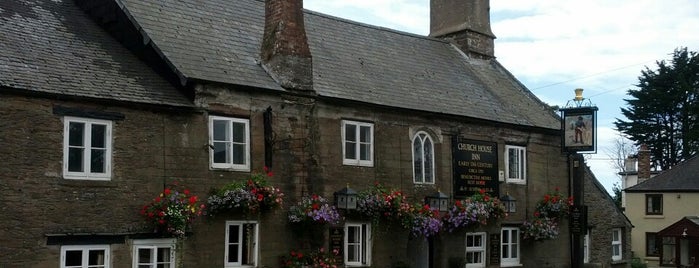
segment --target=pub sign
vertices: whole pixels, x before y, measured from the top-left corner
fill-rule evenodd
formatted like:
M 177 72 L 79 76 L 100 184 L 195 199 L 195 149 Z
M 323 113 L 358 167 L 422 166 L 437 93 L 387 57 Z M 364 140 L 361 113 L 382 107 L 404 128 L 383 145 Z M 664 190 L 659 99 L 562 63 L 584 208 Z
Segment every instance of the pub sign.
M 498 165 L 498 147 L 496 142 L 464 139 L 455 135 L 452 145 L 453 157 L 453 196 L 456 198 L 466 198 L 478 192 L 482 189 L 491 196 L 499 196 Z
M 586 152 L 595 153 L 597 149 L 596 144 L 596 115 L 597 107 L 579 107 L 575 108 L 569 108 L 561 109 L 563 116 L 562 125 L 563 133 L 562 146 L 566 152 Z

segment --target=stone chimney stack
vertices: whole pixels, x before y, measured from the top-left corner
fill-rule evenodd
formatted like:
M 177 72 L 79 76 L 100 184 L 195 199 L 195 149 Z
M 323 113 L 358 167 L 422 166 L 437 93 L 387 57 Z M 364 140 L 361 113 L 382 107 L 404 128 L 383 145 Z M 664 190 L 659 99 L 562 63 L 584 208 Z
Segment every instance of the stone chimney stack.
M 638 154 L 638 182 L 640 183 L 648 179 L 650 179 L 650 166 L 651 168 L 650 159 L 650 151 L 647 146 L 648 145 L 642 144 L 639 149 Z
M 302 0 L 265 0 L 265 25 L 261 48 L 262 67 L 285 89 L 301 91 L 313 91 L 313 85 L 312 59 L 305 32 Z
M 462 51 L 472 58 L 486 59 L 490 59 L 494 58 L 494 41 L 495 37 L 491 30 L 489 10 L 490 12 L 489 0 L 430 0 L 430 36 L 444 39 L 449 41 L 460 47 Z

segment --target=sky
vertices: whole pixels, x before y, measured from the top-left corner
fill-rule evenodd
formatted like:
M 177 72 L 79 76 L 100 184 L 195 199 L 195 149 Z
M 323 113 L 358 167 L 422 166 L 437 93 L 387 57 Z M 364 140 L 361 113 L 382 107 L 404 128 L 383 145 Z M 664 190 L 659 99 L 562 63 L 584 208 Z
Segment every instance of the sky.
M 699 51 L 699 1 L 693 0 L 585 0 L 490 0 L 491 29 L 496 36 L 495 45 L 495 57 L 504 66 L 541 100 L 547 104 L 563 107 L 573 98 L 575 88 L 584 88 L 583 96 L 598 107 L 597 153 L 586 155 L 587 162 L 596 177 L 613 196 L 612 189 L 615 184 L 621 185 L 617 170 L 613 164 L 615 141 L 619 139 L 619 134 L 613 126 L 616 119 L 626 120 L 619 109 L 627 106 L 628 90 L 637 88 L 638 78 L 646 68 L 657 70 L 657 61 L 663 60 L 670 61 L 673 50 L 685 46 L 691 51 Z M 304 8 L 342 18 L 420 35 L 429 35 L 429 0 L 304 0 Z

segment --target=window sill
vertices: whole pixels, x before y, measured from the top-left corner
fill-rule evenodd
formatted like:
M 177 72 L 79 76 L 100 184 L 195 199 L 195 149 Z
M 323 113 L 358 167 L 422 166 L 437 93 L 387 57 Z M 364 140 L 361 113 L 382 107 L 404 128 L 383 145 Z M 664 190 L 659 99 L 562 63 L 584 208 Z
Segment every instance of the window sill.
M 663 215 L 646 215 L 645 214 L 644 219 L 663 219 L 666 217 Z
M 629 261 L 625 260 L 613 260 L 609 263 L 613 265 L 618 264 L 625 264 Z
M 64 186 L 79 187 L 96 187 L 113 188 L 117 187 L 116 181 L 108 180 L 80 179 L 66 178 L 62 178 L 57 184 Z
M 501 264 L 500 267 L 523 267 L 523 265 L 521 264 Z

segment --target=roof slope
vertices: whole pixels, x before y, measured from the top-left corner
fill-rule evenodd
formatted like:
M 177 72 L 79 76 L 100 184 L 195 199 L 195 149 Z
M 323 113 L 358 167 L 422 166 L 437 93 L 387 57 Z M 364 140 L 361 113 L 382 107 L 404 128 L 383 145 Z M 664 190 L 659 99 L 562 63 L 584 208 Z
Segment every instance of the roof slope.
M 13 0 L 0 2 L 0 88 L 4 87 L 32 92 L 67 95 L 100 99 L 175 106 L 192 106 L 191 102 L 179 91 L 131 53 L 96 24 L 80 9 L 76 7 L 72 1 L 58 1 L 40 0 L 36 1 Z
M 557 116 L 496 62 L 470 59 L 449 43 L 439 40 L 349 21 L 313 12 L 305 11 L 305 24 L 313 60 L 314 89 L 320 96 L 423 111 L 470 117 L 498 122 L 559 130 L 560 122 Z M 207 0 L 120 0 L 124 5 L 124 10 L 152 41 L 183 76 L 192 79 L 277 90 L 283 90 L 259 65 L 259 52 L 264 25 L 264 2 L 255 0 Z
M 641 191 L 661 191 L 684 192 L 699 191 L 699 156 L 695 156 L 672 167 L 671 169 L 664 171 L 657 175 L 643 182 L 624 190 L 628 192 Z

